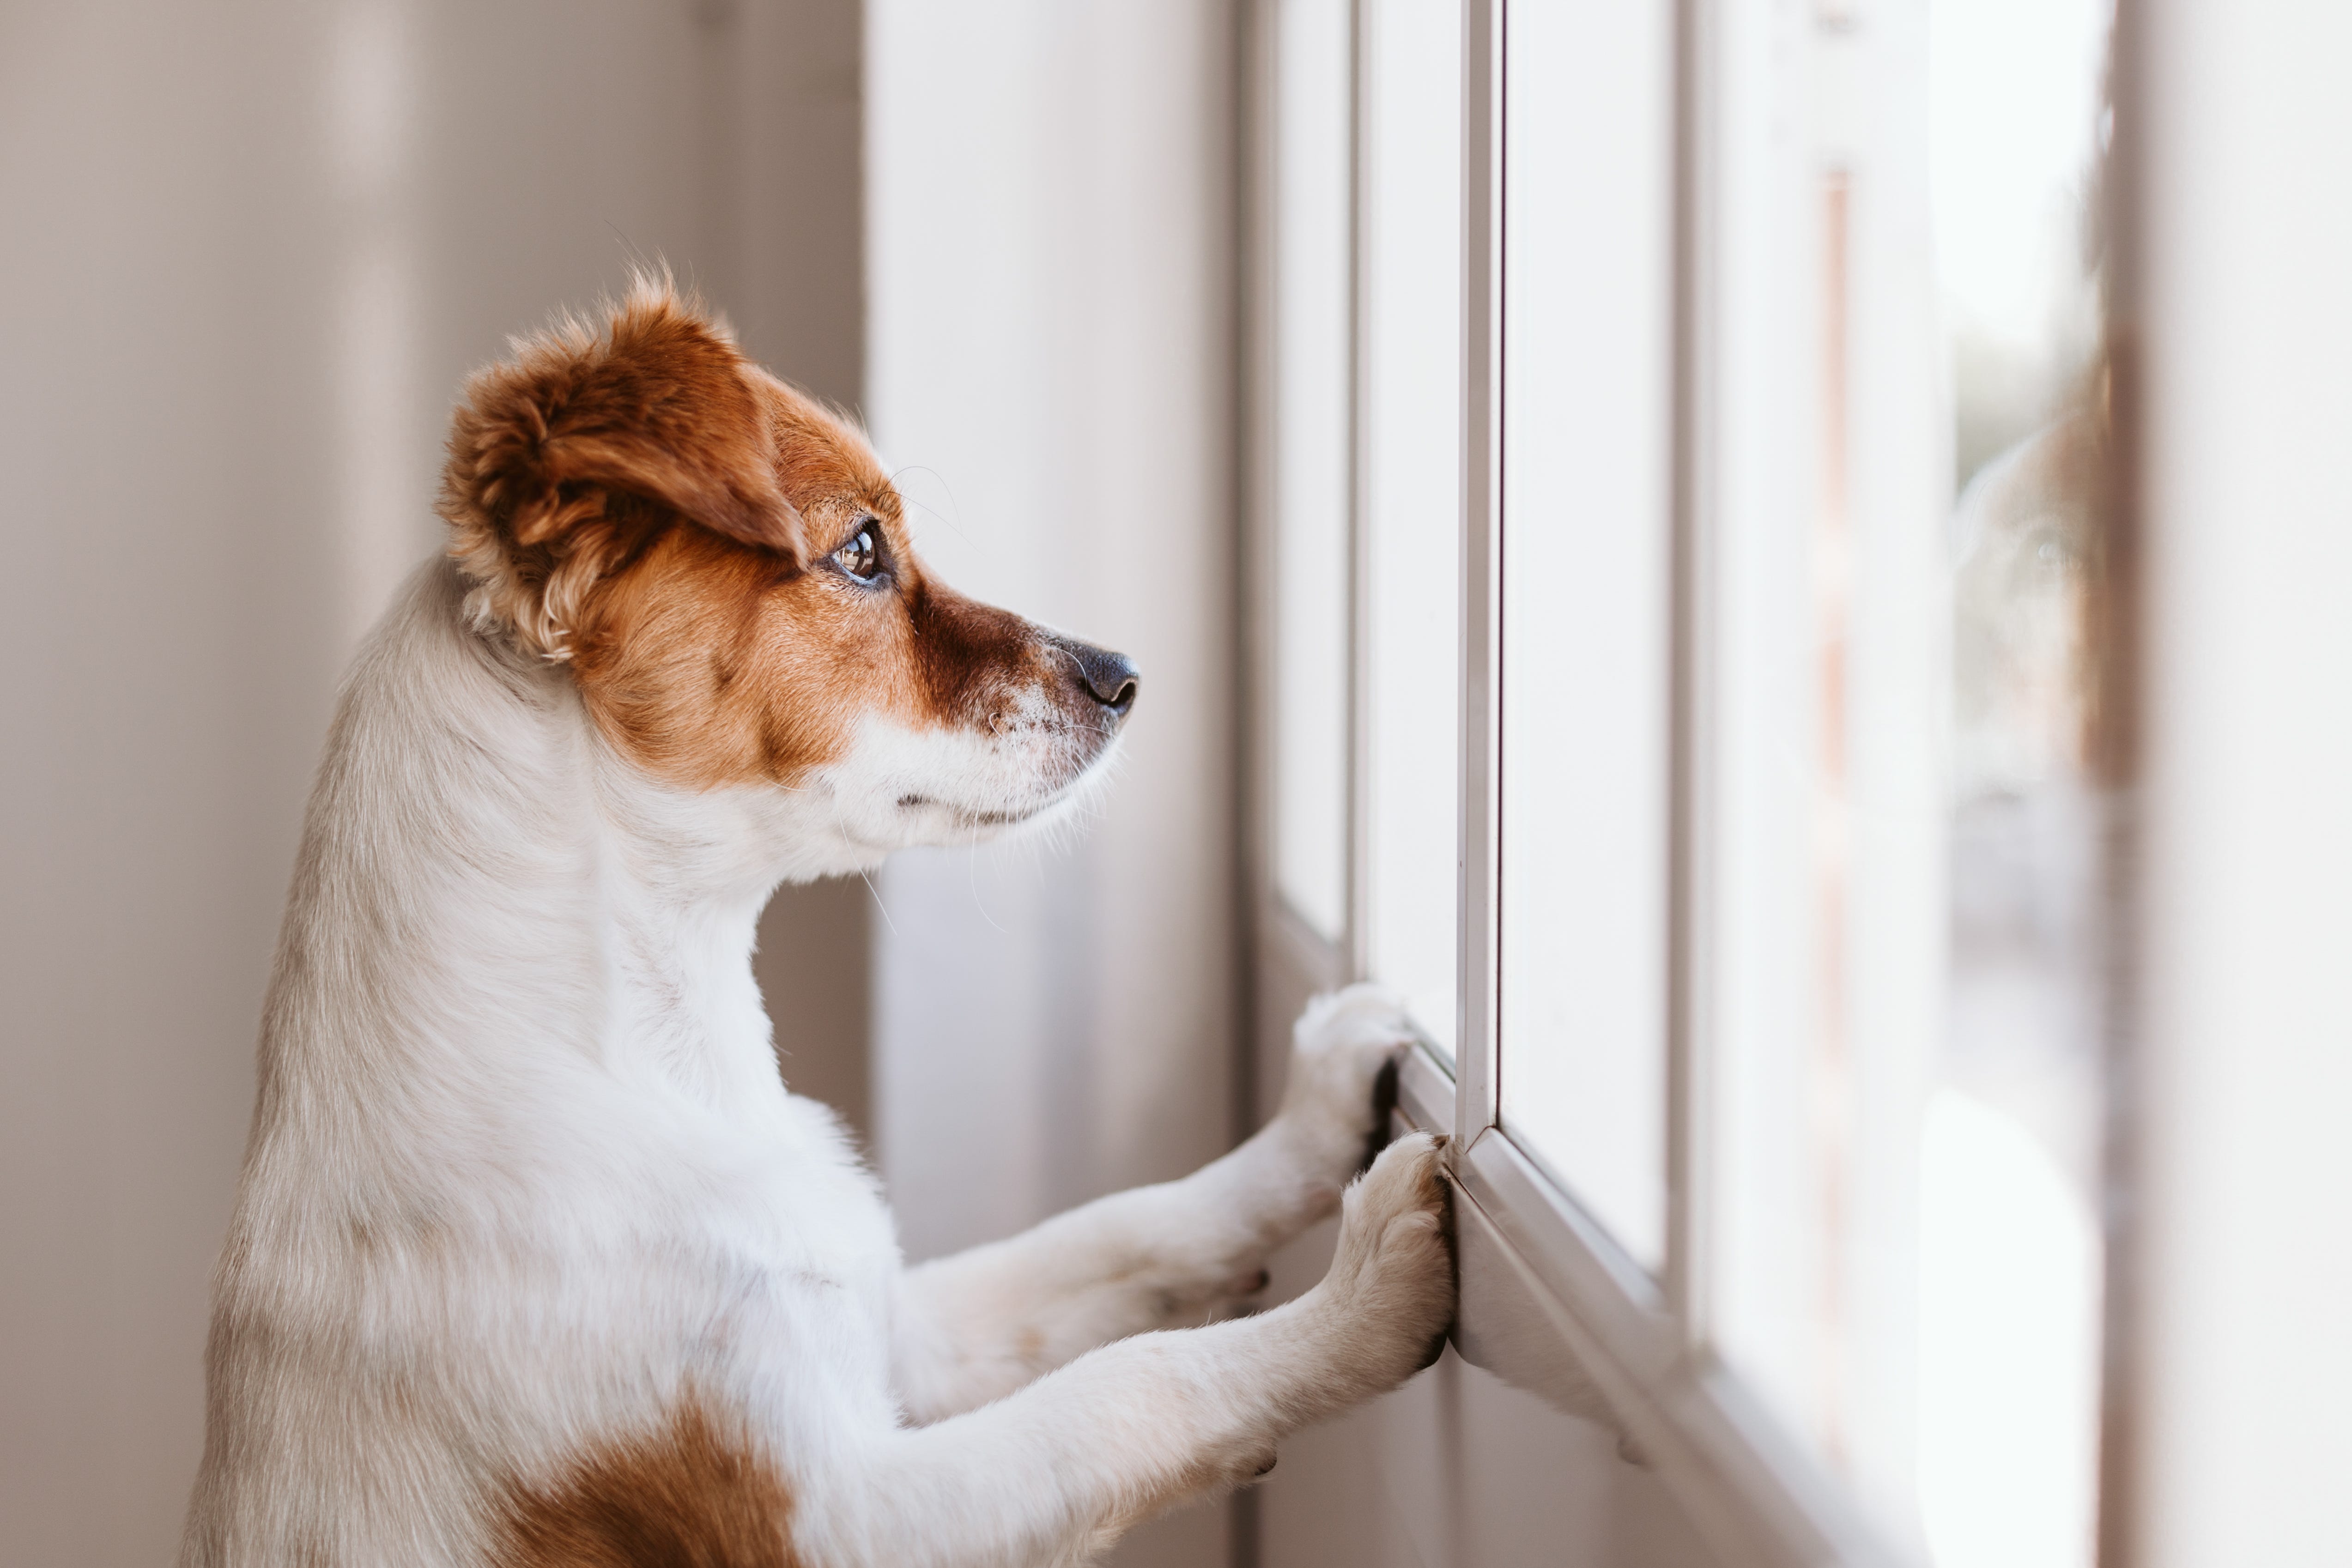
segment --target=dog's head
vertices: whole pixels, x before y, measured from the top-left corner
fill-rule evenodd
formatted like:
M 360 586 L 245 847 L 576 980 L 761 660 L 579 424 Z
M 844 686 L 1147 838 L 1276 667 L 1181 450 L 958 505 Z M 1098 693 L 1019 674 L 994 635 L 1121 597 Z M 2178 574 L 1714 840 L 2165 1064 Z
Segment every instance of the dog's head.
M 900 495 L 849 423 L 744 360 L 723 329 L 661 284 L 639 283 L 601 332 L 572 320 L 518 345 L 513 358 L 477 373 L 455 418 L 441 505 L 457 557 L 475 585 L 468 604 L 477 625 L 535 655 L 567 662 L 586 708 L 611 746 L 651 776 L 690 789 L 770 785 L 818 803 L 854 863 L 908 843 L 966 841 L 1052 813 L 1108 755 L 1137 694 L 1131 662 L 960 595 L 927 573 L 909 541 Z

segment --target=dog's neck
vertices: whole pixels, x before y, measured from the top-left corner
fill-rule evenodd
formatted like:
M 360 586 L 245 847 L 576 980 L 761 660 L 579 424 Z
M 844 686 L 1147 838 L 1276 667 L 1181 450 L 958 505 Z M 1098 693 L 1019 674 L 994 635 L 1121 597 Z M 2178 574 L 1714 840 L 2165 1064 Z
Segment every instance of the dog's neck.
M 497 1096 L 586 1055 L 626 1079 L 720 1106 L 756 1109 L 780 1093 L 768 1023 L 749 963 L 759 911 L 791 865 L 792 802 L 751 790 L 693 792 L 660 785 L 616 756 L 596 732 L 562 669 L 504 650 L 465 625 L 456 570 L 443 563 L 419 572 L 353 669 L 312 801 L 265 1032 L 265 1082 L 320 1069 L 397 1080 L 407 1093 Z

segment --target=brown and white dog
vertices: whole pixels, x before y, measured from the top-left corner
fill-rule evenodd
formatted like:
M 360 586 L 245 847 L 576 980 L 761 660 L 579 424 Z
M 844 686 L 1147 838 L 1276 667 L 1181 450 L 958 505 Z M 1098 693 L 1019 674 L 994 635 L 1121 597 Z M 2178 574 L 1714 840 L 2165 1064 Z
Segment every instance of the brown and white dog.
M 1101 1199 L 1016 1239 L 908 1270 L 876 1187 L 826 1109 L 786 1092 L 748 961 L 757 914 L 778 883 L 866 868 L 900 845 L 969 841 L 1064 811 L 1098 773 L 1137 692 L 1128 661 L 958 595 L 923 571 L 891 485 L 856 431 L 743 360 L 722 330 L 659 285 L 641 284 L 598 330 L 567 321 L 473 379 L 455 422 L 442 505 L 453 549 L 413 577 L 349 676 L 310 807 L 263 1027 L 257 1115 L 215 1293 L 207 1440 L 182 1563 L 358 1568 L 1064 1563 L 1084 1560 L 1139 1518 L 1262 1470 L 1284 1433 L 1397 1384 L 1424 1362 L 1452 1310 L 1438 1149 L 1424 1136 L 1392 1145 L 1347 1196 L 1338 1258 L 1320 1286 L 1276 1310 L 1204 1326 L 1143 1333 L 1255 1286 L 1267 1251 L 1339 1203 L 1370 1129 L 1370 1084 L 1405 1036 L 1393 1004 L 1360 988 L 1308 1009 L 1279 1115 L 1244 1146 L 1186 1179 Z

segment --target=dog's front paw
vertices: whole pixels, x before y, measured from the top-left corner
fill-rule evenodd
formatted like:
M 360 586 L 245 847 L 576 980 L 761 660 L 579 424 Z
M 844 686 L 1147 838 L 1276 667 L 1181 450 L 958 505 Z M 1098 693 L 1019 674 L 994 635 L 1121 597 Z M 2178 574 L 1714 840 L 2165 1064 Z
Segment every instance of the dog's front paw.
M 1315 1165 L 1313 1176 L 1335 1187 L 1356 1172 L 1375 1126 L 1374 1090 L 1382 1069 L 1401 1056 L 1413 1036 L 1402 1001 L 1393 994 L 1375 985 L 1360 984 L 1315 998 L 1294 1027 L 1294 1047 L 1280 1115 L 1288 1123 L 1304 1155 Z
M 1351 1397 L 1365 1397 L 1394 1386 L 1433 1361 L 1454 1314 L 1455 1285 L 1450 1218 L 1450 1194 L 1442 1161 L 1446 1140 L 1416 1131 L 1393 1142 L 1344 1196 L 1340 1239 L 1330 1270 L 1309 1298 L 1329 1338 L 1334 1374 Z

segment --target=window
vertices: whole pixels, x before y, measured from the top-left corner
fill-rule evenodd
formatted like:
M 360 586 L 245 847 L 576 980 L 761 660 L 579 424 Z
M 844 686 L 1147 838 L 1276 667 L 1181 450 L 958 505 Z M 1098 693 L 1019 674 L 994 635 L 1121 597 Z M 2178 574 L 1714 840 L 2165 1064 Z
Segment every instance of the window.
M 2105 455 L 2095 233 L 2107 14 L 2100 0 L 2028 6 L 1823 0 L 1803 6 L 1287 0 L 1274 7 L 1271 557 L 1273 898 L 1325 954 L 1310 969 L 1381 978 L 1406 993 L 1430 1048 L 1406 1077 L 1409 1114 L 1454 1130 L 1464 1194 L 1571 1323 L 1558 1347 L 1738 1561 L 1876 1561 L 1915 1552 L 1942 1568 L 2091 1562 L 2097 1428 L 2099 1017 L 2098 546 Z
M 1290 63 L 1277 107 L 1276 211 L 1280 214 L 1273 287 L 1276 508 L 1281 517 L 1271 568 L 1278 599 L 1273 627 L 1275 783 L 1272 832 L 1276 882 L 1287 906 L 1321 939 L 1339 943 L 1349 929 L 1350 693 L 1352 437 L 1352 103 L 1348 0 L 1286 5 L 1280 13 L 1279 56 Z
M 1366 972 L 1402 991 L 1439 1051 L 1450 1053 L 1454 1035 L 1458 862 L 1460 510 L 1462 488 L 1461 10 L 1435 0 L 1366 0 L 1359 8 L 1360 395 L 1363 631 L 1358 655 L 1364 683 L 1361 806 L 1364 822 L 1361 963 Z
M 1661 1268 L 1665 1253 L 1672 528 L 1673 198 L 1672 5 L 1664 0 L 1601 6 L 1529 6 L 1515 13 L 1502 89 L 1500 560 L 1499 1095 L 1502 1124 L 1567 1184 L 1645 1269 Z

